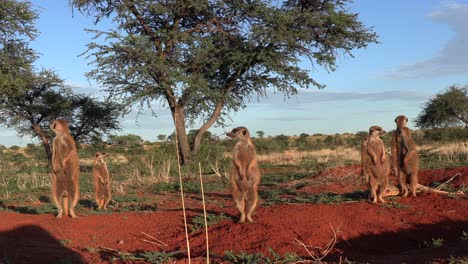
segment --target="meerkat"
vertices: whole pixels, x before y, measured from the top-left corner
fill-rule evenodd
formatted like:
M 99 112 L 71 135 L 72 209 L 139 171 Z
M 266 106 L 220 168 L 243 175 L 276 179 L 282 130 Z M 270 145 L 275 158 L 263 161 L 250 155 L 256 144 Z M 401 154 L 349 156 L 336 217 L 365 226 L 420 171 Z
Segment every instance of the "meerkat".
M 403 196 L 408 196 L 408 184 L 409 186 L 409 190 L 412 196 L 416 196 L 416 192 L 418 184 L 419 159 L 416 144 L 412 138 L 410 129 L 406 127 L 402 127 L 399 131 L 400 155 L 398 156 L 399 168 L 399 180 L 402 191 Z
M 93 168 L 93 178 L 95 194 L 95 199 L 99 209 L 107 209 L 107 206 L 111 199 L 111 178 L 107 166 L 106 162 L 104 159 L 107 155 L 106 153 L 96 152 L 95 157 Z
M 232 195 L 236 205 L 240 212 L 240 223 L 245 222 L 246 217 L 248 222 L 253 222 L 252 214 L 257 205 L 258 197 L 258 186 L 260 182 L 261 175 L 256 158 L 256 152 L 254 144 L 252 143 L 248 129 L 244 127 L 238 127 L 225 134 L 231 138 L 235 138 L 239 140 L 237 144 L 235 145 L 233 153 L 233 164 L 231 174 Z
M 60 119 L 53 121 L 50 127 L 56 135 L 53 140 L 53 144 L 52 167 L 53 171 L 52 184 L 52 198 L 58 209 L 57 218 L 61 218 L 64 212 L 73 218 L 78 218 L 74 211 L 74 210 L 79 198 L 79 176 L 80 172 L 79 167 L 79 159 L 75 141 L 71 135 L 67 121 Z
M 372 126 L 369 130 L 369 135 L 367 143 L 367 153 L 369 161 L 368 163 L 369 185 L 371 191 L 371 195 L 375 204 L 378 200 L 383 203 L 385 203 L 383 197 L 386 191 L 388 183 L 389 166 L 389 162 L 386 156 L 384 144 L 380 137 L 386 133 L 381 127 L 377 126 Z
M 362 139 L 361 148 L 361 176 L 364 176 L 367 184 L 369 184 L 369 175 L 368 171 L 369 167 L 369 157 L 367 153 L 367 148 L 368 136 L 367 136 Z
M 391 143 L 391 159 L 392 157 L 391 166 L 391 170 L 394 175 L 397 176 L 399 175 L 399 168 L 400 166 L 398 161 L 400 154 L 401 156 L 399 137 L 399 130 L 407 125 L 408 119 L 405 115 L 400 115 L 395 118 L 396 128 L 392 136 Z

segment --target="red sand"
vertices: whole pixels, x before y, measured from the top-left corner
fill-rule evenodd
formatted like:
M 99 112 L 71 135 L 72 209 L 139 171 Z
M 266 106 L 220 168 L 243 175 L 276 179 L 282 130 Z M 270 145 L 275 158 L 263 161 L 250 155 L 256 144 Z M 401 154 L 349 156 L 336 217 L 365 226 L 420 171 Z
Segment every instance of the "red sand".
M 296 238 L 308 245 L 323 247 L 329 242 L 333 235 L 331 225 L 337 232 L 337 244 L 324 261 L 336 263 L 345 258 L 354 261 L 367 261 L 373 263 L 422 263 L 427 262 L 444 263 L 451 257 L 468 257 L 468 241 L 459 240 L 463 231 L 468 232 L 468 200 L 432 194 L 423 194 L 416 198 L 396 198 L 397 203 L 410 207 L 405 209 L 387 208 L 366 202 L 358 202 L 324 205 L 316 204 L 259 206 L 254 217 L 255 223 L 247 224 L 237 224 L 230 220 L 209 227 L 210 251 L 218 255 L 223 255 L 224 251 L 259 253 L 268 254 L 268 247 L 279 253 L 294 252 L 307 257 L 306 251 L 300 246 L 293 243 Z M 152 251 L 186 251 L 182 212 L 179 206 L 171 202 L 159 207 L 163 209 L 150 213 L 119 213 L 85 216 L 75 220 L 67 218 L 56 220 L 53 215 L 32 215 L 9 212 L 0 212 L 0 263 L 4 260 L 9 260 L 13 263 L 56 263 L 70 258 L 75 263 L 109 263 L 113 254 L 99 250 L 100 246 L 125 252 Z M 433 181 L 443 181 L 460 172 L 461 177 L 453 181 L 456 187 L 467 184 L 468 167 L 426 171 L 421 172 L 420 182 L 426 185 Z M 233 217 L 237 217 L 237 211 L 226 194 L 211 194 L 208 199 L 217 200 L 226 205 L 222 208 L 211 202 L 208 209 L 212 213 L 224 213 Z M 202 230 L 190 234 L 192 256 L 198 258 L 192 263 L 202 263 L 205 255 L 205 236 Z M 200 202 L 195 195 L 191 195 L 187 202 L 189 218 L 202 213 Z M 159 246 L 142 241 L 142 231 L 151 235 L 168 244 L 168 246 Z M 441 248 L 426 248 L 423 241 L 431 241 L 432 238 L 443 238 L 445 242 Z M 337 175 L 336 182 L 331 184 L 337 193 L 341 175 Z M 182 257 L 187 254 L 183 252 L 177 263 L 187 263 Z M 214 263 L 220 263 L 219 257 Z

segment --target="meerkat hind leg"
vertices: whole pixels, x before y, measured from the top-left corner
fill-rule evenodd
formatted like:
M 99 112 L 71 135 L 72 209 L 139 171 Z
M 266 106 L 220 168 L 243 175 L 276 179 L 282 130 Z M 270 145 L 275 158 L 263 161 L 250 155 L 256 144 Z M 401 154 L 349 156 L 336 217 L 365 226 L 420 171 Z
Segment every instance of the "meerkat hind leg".
M 241 223 L 245 222 L 245 204 L 244 195 L 241 191 L 236 188 L 238 187 L 234 187 L 233 190 L 233 198 L 239 211 L 240 211 L 240 218 L 239 222 Z
M 78 197 L 76 194 L 73 198 L 71 205 L 69 210 L 70 216 L 71 217 L 75 219 L 79 217 L 75 214 L 75 213 L 74 209 L 78 201 Z
M 372 176 L 369 178 L 369 182 L 371 194 L 373 199 L 373 203 L 377 203 L 378 196 L 377 195 L 377 188 L 378 188 L 377 184 L 377 180 Z
M 62 202 L 63 198 L 61 197 L 57 199 L 56 197 L 53 197 L 53 199 L 55 203 L 58 210 L 58 213 L 56 217 L 57 218 L 59 219 L 62 218 L 63 214 Z
M 248 221 L 250 222 L 254 222 L 251 216 L 257 205 L 258 195 L 256 188 L 251 188 L 247 193 L 247 214 L 246 216 Z
M 400 185 L 402 193 L 402 196 L 407 197 L 408 195 L 407 177 L 407 175 L 402 171 L 400 171 L 399 180 Z

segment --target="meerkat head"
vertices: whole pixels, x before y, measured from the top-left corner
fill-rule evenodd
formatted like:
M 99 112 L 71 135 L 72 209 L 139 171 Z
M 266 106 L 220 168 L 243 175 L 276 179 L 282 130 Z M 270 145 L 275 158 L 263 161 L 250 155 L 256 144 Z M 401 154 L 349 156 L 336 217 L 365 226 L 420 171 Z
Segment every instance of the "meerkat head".
M 225 134 L 229 137 L 232 138 L 244 139 L 242 138 L 250 138 L 250 135 L 248 129 L 244 127 L 235 127 L 237 128 L 232 129 L 232 131 Z
M 408 120 L 408 118 L 407 117 L 403 115 L 400 115 L 395 118 L 395 123 L 397 124 L 397 128 L 406 127 Z
M 379 126 L 371 126 L 369 129 L 369 135 L 372 136 L 381 136 L 385 134 L 386 132 Z
M 103 160 L 107 155 L 107 153 L 101 152 L 96 152 L 95 157 L 96 161 L 101 162 L 103 162 Z
M 58 119 L 54 121 L 53 121 L 50 126 L 52 130 L 53 130 L 55 134 L 70 133 L 68 122 L 68 121 L 62 119 Z

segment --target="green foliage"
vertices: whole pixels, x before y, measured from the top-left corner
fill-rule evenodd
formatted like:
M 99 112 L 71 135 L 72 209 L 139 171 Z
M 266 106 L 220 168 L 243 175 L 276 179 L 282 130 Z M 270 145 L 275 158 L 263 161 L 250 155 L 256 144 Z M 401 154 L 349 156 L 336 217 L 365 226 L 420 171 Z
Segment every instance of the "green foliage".
M 297 254 L 293 253 L 286 253 L 282 258 L 280 255 L 270 248 L 269 247 L 269 252 L 272 257 L 268 257 L 260 253 L 254 254 L 250 254 L 243 252 L 237 253 L 237 254 L 232 251 L 225 251 L 224 254 L 223 261 L 227 261 L 227 263 L 238 264 L 272 264 L 291 263 L 296 262 L 302 260 Z
M 126 262 L 136 262 L 134 261 L 140 262 L 157 264 L 161 264 L 170 263 L 174 261 L 174 257 L 181 252 L 173 252 L 169 253 L 165 252 L 157 252 L 155 251 L 151 252 L 147 251 L 145 252 L 128 253 L 126 252 L 112 252 L 115 256 L 111 260 L 112 263 L 116 260 L 120 260 Z
M 429 129 L 423 130 L 423 137 L 422 139 L 426 142 L 446 142 L 463 141 L 467 141 L 468 139 L 468 129 L 466 128 L 436 128 L 432 129 Z M 418 142 L 416 139 L 414 141 Z
M 293 188 L 283 188 L 279 189 L 261 190 L 259 193 L 260 197 L 265 200 L 265 205 L 284 204 L 308 204 L 312 203 L 317 204 L 330 204 L 347 202 L 356 201 L 362 201 L 366 200 L 368 196 L 367 192 L 360 191 L 356 191 L 352 193 L 340 194 L 332 193 L 328 192 L 317 194 L 312 194 L 303 192 L 299 192 Z M 301 184 L 294 186 L 297 188 L 302 188 Z
M 410 206 L 401 204 L 394 200 L 390 200 L 385 203 L 380 205 L 381 207 L 386 208 L 391 208 L 402 209 L 406 209 L 410 208 Z M 388 199 L 390 199 L 389 197 Z
M 95 17 L 97 23 L 112 16 L 115 28 L 105 31 L 95 30 L 95 41 L 88 44 L 88 49 L 85 53 L 95 67 L 86 75 L 96 80 L 116 99 L 122 99 L 127 106 L 137 103 L 142 107 L 160 99 L 172 112 L 179 138 L 182 162 L 186 165 L 190 159 L 190 148 L 185 130 L 186 122 L 192 126 L 196 121 L 203 124 L 193 138 L 200 139 L 205 131 L 214 124 L 223 125 L 227 114 L 244 108 L 251 95 L 265 95 L 268 87 L 272 87 L 288 95 L 297 93 L 297 87 L 324 87 L 311 77 L 308 71 L 300 67 L 303 58 L 332 72 L 336 67 L 336 57 L 340 54 L 350 55 L 354 49 L 365 48 L 368 44 L 377 42 L 377 37 L 371 28 L 366 28 L 358 19 L 358 15 L 350 13 L 343 0 L 319 1 L 313 6 L 305 5 L 300 1 L 286 1 L 281 6 L 266 0 L 248 1 L 201 0 L 185 1 L 176 4 L 168 0 L 153 2 L 138 0 L 133 2 L 74 0 L 70 4 L 79 11 Z M 193 154 L 197 154 L 200 140 L 191 141 Z
M 427 102 L 425 104 L 422 111 L 416 119 L 416 125 L 421 128 L 450 127 L 462 125 L 466 127 L 468 126 L 468 85 L 463 86 L 457 85 L 452 85 L 444 92 L 438 94 Z
M 460 236 L 460 240 L 464 241 L 468 241 L 468 232 L 462 231 L 462 235 Z
M 443 238 L 432 238 L 432 240 L 428 242 L 429 241 L 424 241 L 424 247 L 429 248 L 437 248 L 443 246 L 443 245 L 445 241 Z
M 0 92 L 0 123 L 7 127 L 16 129 L 20 136 L 28 135 L 40 139 L 45 148 L 47 158 L 51 160 L 51 151 L 48 145 L 52 136 L 49 126 L 54 119 L 61 118 L 71 121 L 70 129 L 77 142 L 95 142 L 101 140 L 102 135 L 119 128 L 118 116 L 124 111 L 118 104 L 109 101 L 101 102 L 94 98 L 83 94 L 75 94 L 54 71 L 45 69 L 36 70 L 33 65 L 37 57 L 36 52 L 29 48 L 28 42 L 36 37 L 37 33 L 34 22 L 38 17 L 37 12 L 33 10 L 29 1 L 19 2 L 21 1 L 4 0 L 1 5 L 0 10 L 1 25 L 0 34 Z
M 110 144 L 114 144 L 127 146 L 140 145 L 143 143 L 143 139 L 140 136 L 132 134 L 129 134 L 125 135 L 110 135 L 108 138 L 108 143 Z
M 196 215 L 196 216 L 189 219 L 189 229 L 190 227 L 192 233 L 204 228 L 205 224 L 205 220 L 204 215 Z M 223 213 L 217 214 L 207 213 L 207 225 L 209 226 L 214 225 L 224 220 L 232 220 L 232 218 L 228 216 Z
M 3 95 L 12 95 L 24 88 L 24 75 L 31 71 L 33 62 L 37 58 L 37 54 L 29 47 L 29 41 L 34 40 L 38 33 L 34 23 L 38 16 L 37 10 L 33 10 L 31 2 L 27 1 L 5 0 L 1 2 L 0 9 L 1 26 L 0 29 L 0 89 Z M 0 95 L 0 102 L 4 100 Z
M 282 141 L 277 139 L 278 138 L 268 139 L 263 138 L 259 138 L 254 140 L 255 147 L 258 154 L 267 154 L 271 153 L 284 152 L 287 148 L 287 142 Z
M 55 207 L 54 205 L 49 203 L 50 204 L 43 204 L 39 206 L 34 206 L 30 205 L 26 206 L 11 206 L 7 207 L 8 211 L 12 211 L 24 214 L 54 214 L 57 212 Z
M 468 257 L 457 257 L 459 258 L 451 256 L 447 263 L 450 264 L 468 264 Z
M 138 253 L 137 256 L 143 259 L 147 262 L 157 264 L 161 264 L 168 263 L 173 261 L 173 256 L 178 253 L 155 252 L 145 252 L 141 253 Z
M 426 169 L 432 169 L 448 167 L 459 166 L 468 166 L 468 159 L 467 154 L 461 153 L 455 157 L 451 157 L 447 155 L 442 155 L 435 151 L 429 150 L 420 150 L 418 154 L 420 159 L 420 167 Z
M 72 242 L 72 241 L 68 239 L 63 239 L 65 240 L 60 240 L 59 242 L 62 246 L 66 246 L 71 244 Z

